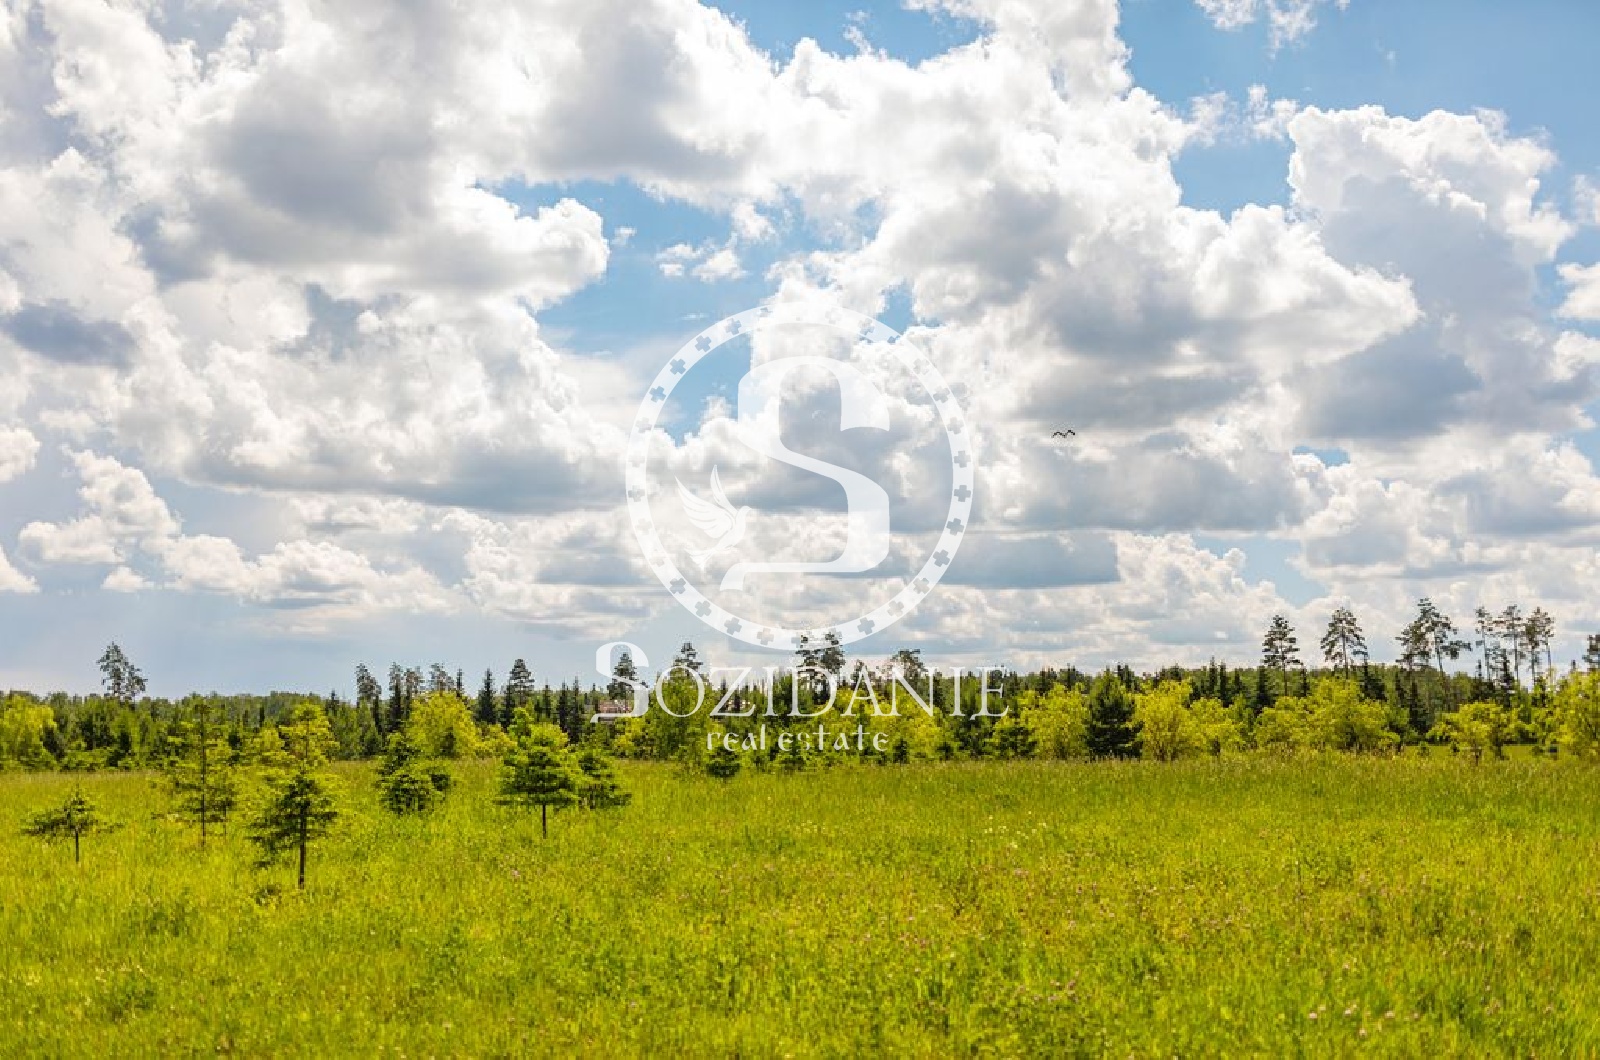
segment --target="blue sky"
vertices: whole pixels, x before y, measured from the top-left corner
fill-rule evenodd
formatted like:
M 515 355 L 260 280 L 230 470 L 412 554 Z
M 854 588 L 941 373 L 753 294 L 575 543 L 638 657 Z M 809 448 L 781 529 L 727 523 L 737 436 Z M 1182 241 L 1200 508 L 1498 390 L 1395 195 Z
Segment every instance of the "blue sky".
M 914 618 L 859 646 L 869 656 L 914 643 L 931 656 L 1014 665 L 1250 661 L 1267 615 L 1289 612 L 1307 640 L 1336 601 L 1367 614 L 1378 659 L 1418 594 L 1456 608 L 1547 599 L 1570 652 L 1599 618 L 1590 555 L 1600 536 L 1595 354 L 1600 166 L 1592 113 L 1600 8 L 1563 2 L 1398 4 L 1359 0 L 1173 0 L 883 3 L 551 4 L 548 10 L 443 14 L 431 80 L 386 62 L 429 33 L 421 8 L 374 30 L 322 12 L 324 49 L 225 57 L 199 76 L 153 59 L 191 19 L 80 13 L 40 0 L 38 27 L 0 56 L 10 127 L 0 141 L 0 370 L 15 382 L 0 407 L 0 686 L 90 689 L 100 645 L 121 640 L 160 691 L 347 688 L 356 662 L 503 671 L 519 656 L 554 683 L 584 673 L 600 640 L 635 640 L 659 663 L 686 637 L 716 657 L 758 658 L 677 609 L 643 565 L 621 504 L 621 443 L 655 368 L 704 326 L 774 298 L 825 297 L 911 329 L 958 390 L 980 432 L 979 521 L 952 577 Z M 719 464 L 739 497 L 780 488 L 732 442 L 732 395 L 751 354 L 746 344 L 708 362 L 675 404 L 658 470 L 699 483 Z M 927 439 L 902 438 L 858 461 L 909 489 L 933 481 Z M 768 546 L 812 544 L 838 506 L 822 499 L 811 522 L 762 522 Z M 820 392 L 797 418 L 822 452 L 834 399 Z M 1380 423 L 1356 394 L 1387 394 L 1411 423 Z M 1277 127 L 1251 126 L 1252 91 L 1283 109 Z M 1040 444 L 1064 417 L 1084 428 L 1071 450 Z M 216 27 L 266 16 L 225 6 Z M 1297 195 L 1288 178 L 1295 159 L 1313 181 Z M 107 85 L 74 76 L 100 62 Z

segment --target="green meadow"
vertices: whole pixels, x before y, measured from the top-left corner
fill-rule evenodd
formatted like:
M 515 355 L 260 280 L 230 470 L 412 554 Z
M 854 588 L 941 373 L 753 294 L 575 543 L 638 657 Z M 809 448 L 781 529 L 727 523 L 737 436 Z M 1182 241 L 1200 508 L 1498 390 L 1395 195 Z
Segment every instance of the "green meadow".
M 331 836 L 312 845 L 307 890 L 297 892 L 290 862 L 261 869 L 237 828 L 199 848 L 196 831 L 164 817 L 165 799 L 148 774 L 101 773 L 80 780 L 120 829 L 84 838 L 83 856 L 20 834 L 26 813 L 60 801 L 80 779 L 54 774 L 0 775 L 0 1055 L 706 1055 L 1307 1054 L 1592 1054 L 1600 1052 L 1600 773 L 1576 763 L 1511 759 L 1474 765 L 1441 753 L 1430 758 L 1242 758 L 1175 763 L 969 763 L 839 767 L 795 774 L 744 772 L 727 783 L 665 765 L 623 765 L 635 801 L 621 812 L 560 811 L 543 841 L 536 816 L 493 804 L 494 763 L 463 763 L 445 805 L 424 817 L 394 817 L 378 807 L 370 764 L 338 767 L 345 814 Z

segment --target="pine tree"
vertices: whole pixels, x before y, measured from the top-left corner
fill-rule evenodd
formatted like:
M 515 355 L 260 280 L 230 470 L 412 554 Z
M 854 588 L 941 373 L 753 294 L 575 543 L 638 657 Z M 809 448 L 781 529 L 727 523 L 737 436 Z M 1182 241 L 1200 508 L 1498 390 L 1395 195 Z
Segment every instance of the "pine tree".
M 743 763 L 739 753 L 719 742 L 706 760 L 705 769 L 709 775 L 724 781 L 730 780 L 740 772 Z
M 1087 746 L 1091 755 L 1100 758 L 1129 758 L 1137 756 L 1136 735 L 1133 723 L 1133 702 L 1121 680 L 1114 673 L 1105 672 L 1095 679 L 1088 696 Z
M 1272 619 L 1262 645 L 1262 668 L 1279 671 L 1281 695 L 1289 695 L 1288 674 L 1290 668 L 1303 665 L 1298 654 L 1298 641 L 1292 626 L 1283 614 L 1275 614 Z
M 632 800 L 632 794 L 621 789 L 614 765 L 610 758 L 597 748 L 587 748 L 578 755 L 577 762 L 581 775 L 579 787 L 579 798 L 584 807 L 590 809 L 616 808 L 627 805 Z
M 102 673 L 102 682 L 107 696 L 125 708 L 130 708 L 146 690 L 146 682 L 142 673 L 129 659 L 115 642 L 107 647 L 97 665 Z
M 1328 627 L 1320 643 L 1325 661 L 1332 665 L 1338 665 L 1345 678 L 1351 677 L 1355 659 L 1367 660 L 1368 655 L 1364 634 L 1351 608 L 1341 606 L 1334 611 L 1329 621 Z
M 368 712 L 375 728 L 380 735 L 384 732 L 386 719 L 383 707 L 383 688 L 365 665 L 360 663 L 356 670 L 356 699 L 358 706 Z
M 1271 692 L 1267 666 L 1257 667 L 1253 699 L 1251 703 L 1251 710 L 1257 716 L 1274 704 L 1275 699 Z
M 225 824 L 237 805 L 238 789 L 237 779 L 231 761 L 232 755 L 216 718 L 214 705 L 202 699 L 196 699 L 189 706 L 191 717 L 177 725 L 177 753 L 169 760 L 166 770 L 166 784 L 175 801 L 175 811 L 178 816 L 199 825 L 201 846 L 205 844 L 210 824 Z
M 430 765 L 423 761 L 422 751 L 411 731 L 407 729 L 391 734 L 385 756 L 378 768 L 378 786 L 381 804 L 395 814 L 422 813 L 437 806 L 451 786 L 451 774 L 442 765 Z
M 250 839 L 260 847 L 264 865 L 292 849 L 298 852 L 298 887 L 305 886 L 308 847 L 311 841 L 326 836 L 339 815 L 330 780 L 321 771 L 334 742 L 325 716 L 319 706 L 311 703 L 297 705 L 276 732 L 282 748 L 268 763 L 267 792 L 249 828 Z
M 1590 672 L 1600 672 L 1600 634 L 1589 634 L 1586 640 L 1586 647 L 1583 658 L 1586 669 Z
M 548 836 L 548 815 L 550 808 L 560 809 L 578 802 L 578 771 L 567 748 L 564 734 L 554 727 L 536 723 L 527 708 L 520 708 L 513 720 L 514 745 L 503 761 L 498 803 L 526 808 L 538 806 L 540 810 L 542 835 Z
M 100 816 L 97 804 L 78 787 L 61 806 L 34 814 L 24 827 L 24 834 L 48 840 L 72 837 L 75 864 L 81 862 L 81 836 L 88 834 L 113 830 L 116 826 Z

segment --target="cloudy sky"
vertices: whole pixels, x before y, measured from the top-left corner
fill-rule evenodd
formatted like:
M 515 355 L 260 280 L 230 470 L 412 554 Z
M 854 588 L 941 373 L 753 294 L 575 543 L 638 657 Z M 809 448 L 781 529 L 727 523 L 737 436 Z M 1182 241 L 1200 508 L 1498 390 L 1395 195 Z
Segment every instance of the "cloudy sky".
M 750 652 L 694 624 L 645 564 L 624 507 L 623 454 L 644 390 L 673 352 L 721 317 L 774 301 L 839 304 L 899 327 L 938 367 L 963 403 L 978 474 L 972 525 L 950 574 L 914 615 L 856 647 L 870 655 L 918 644 L 930 658 L 1012 665 L 1251 661 L 1269 615 L 1286 611 L 1311 643 L 1334 605 L 1352 603 L 1382 659 L 1417 595 L 1429 594 L 1464 621 L 1476 605 L 1543 604 L 1560 623 L 1559 658 L 1600 625 L 1600 432 L 1600 142 L 1593 133 L 1600 9 L 1561 0 L 1400 5 L 1369 0 L 827 0 L 542 0 L 514 5 L 278 0 L 5 0 L 0 19 L 0 686 L 89 690 L 99 649 L 115 638 L 150 672 L 153 691 L 347 688 L 357 661 L 504 669 L 519 655 L 550 681 L 587 673 L 597 642 L 635 640 L 660 664 L 685 636 L 719 659 Z M 734 431 L 736 380 L 754 361 L 827 342 L 803 332 L 729 343 L 684 381 L 651 441 L 654 509 L 666 534 L 684 516 L 673 478 L 706 493 L 712 466 L 751 515 L 745 548 L 768 558 L 828 559 L 836 550 L 843 491 L 751 452 Z M 913 573 L 936 536 L 949 485 L 949 449 L 926 395 L 896 390 L 891 431 L 838 431 L 838 393 L 815 379 L 783 414 L 787 443 L 880 481 L 895 504 L 895 549 L 872 575 L 757 585 L 746 604 L 810 616 L 877 602 Z

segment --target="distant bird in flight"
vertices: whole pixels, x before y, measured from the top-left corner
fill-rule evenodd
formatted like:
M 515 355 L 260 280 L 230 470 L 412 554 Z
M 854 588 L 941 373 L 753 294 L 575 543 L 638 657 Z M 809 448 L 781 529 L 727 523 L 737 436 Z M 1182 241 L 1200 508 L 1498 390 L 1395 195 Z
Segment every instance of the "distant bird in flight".
M 1070 436 L 1075 437 L 1075 431 L 1071 429 L 1064 431 L 1055 431 L 1052 436 L 1054 438 L 1058 437 L 1063 438 Z
M 698 551 L 689 550 L 688 554 L 703 571 L 709 560 L 718 553 L 732 549 L 741 541 L 745 531 L 746 518 L 751 509 L 747 507 L 735 508 L 727 497 L 720 481 L 718 470 L 714 465 L 710 480 L 713 503 L 702 500 L 684 486 L 681 481 L 676 479 L 680 498 L 693 526 L 717 540 L 710 548 Z

